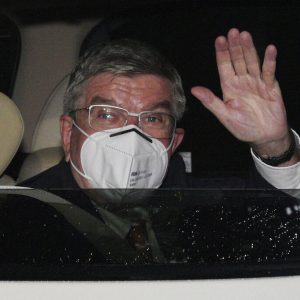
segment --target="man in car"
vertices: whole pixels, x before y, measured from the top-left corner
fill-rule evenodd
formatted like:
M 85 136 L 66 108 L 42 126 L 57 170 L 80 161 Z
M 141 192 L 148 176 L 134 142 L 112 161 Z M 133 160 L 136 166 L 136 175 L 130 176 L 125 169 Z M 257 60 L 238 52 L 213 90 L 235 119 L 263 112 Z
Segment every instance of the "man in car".
M 131 189 L 181 188 L 192 187 L 207 187 L 207 183 L 190 181 L 185 175 L 184 165 L 181 159 L 174 153 L 184 137 L 184 130 L 176 127 L 176 121 L 182 117 L 185 107 L 185 98 L 180 77 L 172 65 L 155 50 L 136 41 L 122 40 L 94 47 L 82 57 L 71 76 L 64 100 L 64 113 L 60 120 L 62 141 L 65 154 L 65 160 L 52 168 L 20 184 L 36 188 L 56 189 L 51 191 L 59 194 L 66 189 L 86 191 L 77 195 L 71 192 L 66 193 L 62 196 L 100 220 L 121 237 L 128 237 L 129 231 L 122 230 L 128 225 L 114 215 L 108 215 L 98 201 L 104 199 L 118 201 Z M 268 164 L 279 167 L 285 167 L 297 163 L 300 159 L 299 151 L 296 146 L 295 139 L 288 126 L 285 109 L 279 86 L 275 78 L 276 48 L 271 45 L 266 48 L 264 60 L 261 68 L 251 36 L 248 32 L 240 32 L 236 29 L 231 29 L 226 37 L 217 37 L 215 44 L 217 62 L 223 94 L 223 100 L 219 99 L 209 89 L 202 87 L 192 87 L 192 94 L 218 118 L 236 138 L 251 145 L 254 161 L 263 161 L 262 169 L 268 172 Z M 20 260 L 51 261 L 61 260 L 65 262 L 82 261 L 101 261 L 94 250 L 95 245 L 90 245 L 91 240 L 84 240 L 90 234 L 80 234 L 70 225 L 65 226 L 55 210 L 50 212 L 47 206 L 37 208 L 37 203 L 23 201 L 21 205 L 11 201 L 2 209 L 1 223 L 10 222 L 12 216 L 18 215 L 17 222 L 13 222 L 11 227 L 5 229 L 3 236 L 8 237 L 17 232 L 16 241 L 7 243 L 1 248 L 13 258 L 20 256 Z M 224 181 L 218 186 L 213 182 L 210 187 L 235 186 L 241 188 L 240 183 Z M 159 262 L 161 256 L 158 247 L 151 247 Z M 112 194 L 101 189 L 120 189 Z M 98 194 L 94 192 L 101 188 L 100 199 Z M 157 244 L 154 237 L 150 245 Z M 142 236 L 137 229 L 136 236 Z M 22 249 L 21 254 L 14 249 Z M 32 244 L 28 244 L 28 239 L 32 240 Z M 133 248 L 139 248 L 138 242 Z M 50 244 L 45 243 L 45 237 Z
M 64 102 L 64 113 L 61 119 L 61 133 L 65 156 L 65 161 L 52 169 L 25 182 L 25 185 L 36 187 L 70 188 L 79 187 L 83 189 L 94 188 L 122 188 L 190 187 L 190 183 L 178 169 L 181 165 L 180 160 L 172 155 L 183 140 L 184 130 L 176 127 L 176 121 L 182 117 L 185 105 L 185 98 L 179 75 L 173 67 L 155 51 L 139 43 L 130 41 L 118 41 L 96 47 L 82 58 L 72 74 Z M 266 48 L 264 60 L 261 69 L 256 51 L 249 33 L 231 29 L 226 37 L 218 37 L 215 42 L 217 63 L 223 95 L 223 101 L 205 87 L 192 87 L 192 94 L 202 102 L 235 137 L 251 146 L 253 157 L 263 174 L 268 173 L 268 166 L 284 167 L 295 164 L 300 158 L 299 152 L 295 146 L 295 140 L 288 126 L 285 109 L 279 85 L 275 78 L 276 58 L 276 49 L 272 44 Z

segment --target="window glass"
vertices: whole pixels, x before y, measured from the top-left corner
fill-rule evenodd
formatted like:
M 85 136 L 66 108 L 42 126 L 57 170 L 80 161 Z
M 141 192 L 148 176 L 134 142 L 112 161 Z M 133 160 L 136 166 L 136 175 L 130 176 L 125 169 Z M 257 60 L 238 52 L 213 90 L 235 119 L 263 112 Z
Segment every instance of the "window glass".
M 245 277 L 299 274 L 300 232 L 300 207 L 296 199 L 283 192 L 272 190 L 159 190 L 133 190 L 129 193 L 121 190 L 78 191 L 60 190 L 44 191 L 20 189 L 16 190 L 1 190 L 1 247 L 0 260 L 1 266 L 0 278 L 24 278 L 30 269 L 32 278 L 40 278 L 42 271 L 44 278 L 68 279 L 72 278 L 83 279 L 168 279 Z M 83 268 L 88 272 L 72 274 L 74 268 L 78 270 Z M 49 272 L 48 267 L 57 269 L 59 274 Z

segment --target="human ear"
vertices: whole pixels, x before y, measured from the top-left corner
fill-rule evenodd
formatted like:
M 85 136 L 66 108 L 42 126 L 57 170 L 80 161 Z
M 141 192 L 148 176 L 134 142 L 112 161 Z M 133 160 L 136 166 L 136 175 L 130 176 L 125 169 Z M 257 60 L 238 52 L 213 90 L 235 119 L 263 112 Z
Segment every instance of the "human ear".
M 66 115 L 62 115 L 60 119 L 60 130 L 62 143 L 65 155 L 65 161 L 69 161 L 70 157 L 70 150 L 71 136 L 73 125 L 73 120 L 70 116 Z
M 171 150 L 171 155 L 173 155 L 175 151 L 182 142 L 184 137 L 185 132 L 183 128 L 176 128 L 175 133 L 174 139 Z

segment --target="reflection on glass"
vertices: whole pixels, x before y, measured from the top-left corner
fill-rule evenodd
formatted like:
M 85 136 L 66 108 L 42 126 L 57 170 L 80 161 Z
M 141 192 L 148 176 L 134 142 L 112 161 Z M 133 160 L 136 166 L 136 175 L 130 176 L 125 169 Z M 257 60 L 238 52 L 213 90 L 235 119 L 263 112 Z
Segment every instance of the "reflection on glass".
M 1 204 L 1 264 L 7 263 L 37 265 L 51 264 L 58 265 L 74 264 L 87 265 L 170 265 L 195 264 L 199 266 L 242 265 L 247 264 L 252 265 L 274 263 L 297 262 L 299 258 L 300 243 L 299 238 L 300 205 L 297 200 L 280 191 L 200 190 L 138 190 L 128 194 L 119 202 L 110 201 L 106 196 L 108 191 L 53 190 L 49 191 L 21 190 L 1 190 L 0 198 Z

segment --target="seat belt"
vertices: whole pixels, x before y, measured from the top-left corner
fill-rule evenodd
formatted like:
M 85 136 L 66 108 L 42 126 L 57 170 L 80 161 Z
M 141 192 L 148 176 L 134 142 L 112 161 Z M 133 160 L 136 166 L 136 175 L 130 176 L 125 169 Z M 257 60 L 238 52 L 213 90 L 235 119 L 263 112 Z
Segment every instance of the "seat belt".
M 17 186 L 2 186 L 0 189 L 0 194 L 27 196 L 31 197 L 47 204 L 54 208 L 63 215 L 68 222 L 81 233 L 82 233 L 84 237 L 92 243 L 98 251 L 107 257 L 111 258 L 113 263 L 130 264 L 136 264 L 144 262 L 143 256 L 138 253 L 138 251 L 130 247 L 126 240 L 123 239 L 118 235 L 107 225 L 93 215 L 74 204 L 52 193 L 42 190 Z

